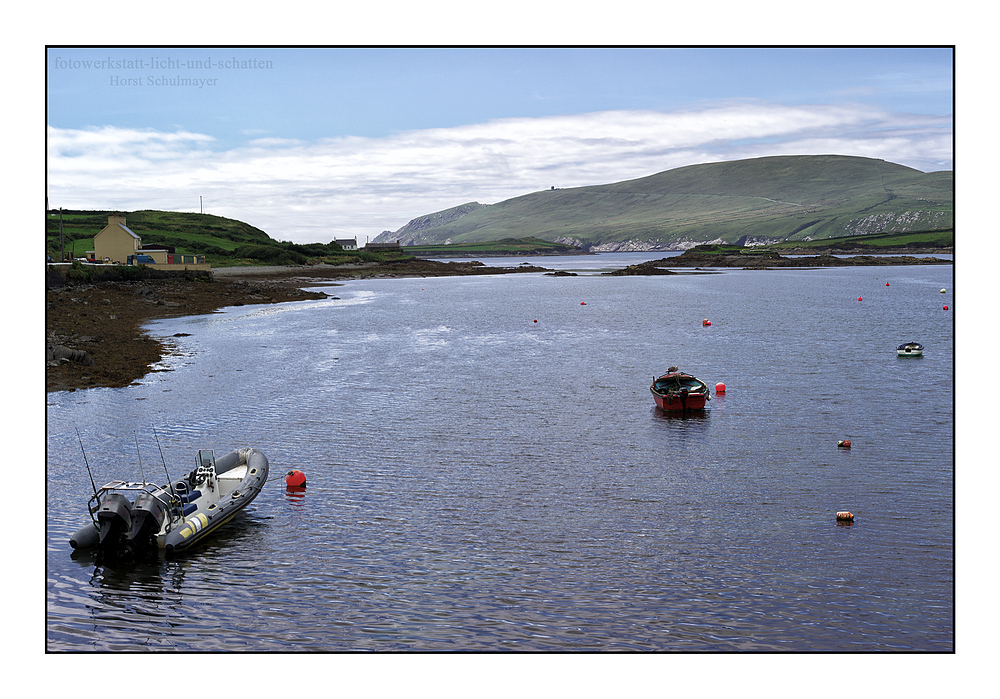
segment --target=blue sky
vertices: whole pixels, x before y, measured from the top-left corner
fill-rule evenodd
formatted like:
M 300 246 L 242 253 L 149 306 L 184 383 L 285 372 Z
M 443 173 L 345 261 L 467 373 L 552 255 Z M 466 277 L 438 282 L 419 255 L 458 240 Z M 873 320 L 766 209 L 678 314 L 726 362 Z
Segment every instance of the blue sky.
M 951 49 L 756 48 L 592 49 L 455 48 L 451 49 L 161 48 L 111 49 L 49 48 L 46 53 L 47 193 L 51 207 L 197 211 L 202 196 L 206 212 L 247 221 L 281 240 L 328 242 L 335 237 L 373 238 L 384 230 L 395 230 L 417 216 L 471 201 L 490 203 L 551 186 L 572 187 L 619 181 L 696 163 L 785 154 L 832 153 L 882 158 L 925 171 L 952 169 L 953 55 Z

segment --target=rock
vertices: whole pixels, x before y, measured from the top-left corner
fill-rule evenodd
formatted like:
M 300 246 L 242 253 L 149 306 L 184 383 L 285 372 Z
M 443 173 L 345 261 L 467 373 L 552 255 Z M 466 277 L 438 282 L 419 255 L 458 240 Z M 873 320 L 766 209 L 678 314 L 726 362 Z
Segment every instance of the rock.
M 661 261 L 654 261 L 652 262 L 642 263 L 634 265 L 630 265 L 622 269 L 612 271 L 603 274 L 610 276 L 637 276 L 641 275 L 645 276 L 654 275 L 673 275 L 678 273 L 671 270 L 658 267 L 656 263 Z
M 48 345 L 46 348 L 46 362 L 47 366 L 57 366 L 61 363 L 66 363 L 71 361 L 80 363 L 86 366 L 90 366 L 94 364 L 93 358 L 87 352 L 67 347 L 63 345 Z

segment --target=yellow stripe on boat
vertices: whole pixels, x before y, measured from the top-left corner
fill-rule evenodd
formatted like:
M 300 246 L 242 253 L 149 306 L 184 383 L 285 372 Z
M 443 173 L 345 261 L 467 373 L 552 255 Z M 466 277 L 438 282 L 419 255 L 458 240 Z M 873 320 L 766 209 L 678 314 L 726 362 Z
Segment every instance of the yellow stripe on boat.
M 188 520 L 184 527 L 179 532 L 182 537 L 186 539 L 199 531 L 207 525 L 209 520 L 206 515 L 202 513 L 198 513 L 193 517 Z

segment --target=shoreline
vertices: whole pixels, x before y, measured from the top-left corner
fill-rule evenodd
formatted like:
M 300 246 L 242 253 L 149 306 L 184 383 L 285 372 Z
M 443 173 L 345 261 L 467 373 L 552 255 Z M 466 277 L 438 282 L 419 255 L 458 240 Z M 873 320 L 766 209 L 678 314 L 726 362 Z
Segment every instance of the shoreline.
M 152 368 L 169 353 L 169 348 L 143 331 L 143 326 L 152 321 L 167 318 L 214 313 L 227 307 L 326 299 L 332 294 L 306 290 L 302 287 L 333 286 L 354 279 L 476 275 L 548 271 L 543 268 L 527 265 L 515 268 L 488 267 L 478 262 L 464 263 L 415 260 L 384 264 L 372 263 L 345 266 L 317 265 L 298 267 L 275 266 L 219 268 L 212 270 L 212 279 L 165 278 L 134 281 L 99 281 L 46 288 L 45 321 L 46 345 L 45 382 L 46 392 L 130 386 L 156 369 Z
M 543 272 L 558 275 L 557 271 L 526 264 L 516 267 L 489 267 L 480 262 L 443 262 L 416 259 L 390 263 L 367 263 L 343 266 L 324 265 L 298 266 L 223 267 L 212 270 L 212 279 L 154 279 L 138 281 L 114 281 L 67 285 L 46 289 L 45 323 L 46 339 L 45 392 L 105 387 L 128 387 L 156 369 L 152 368 L 169 353 L 169 348 L 143 331 L 144 324 L 165 318 L 213 313 L 227 307 L 326 299 L 331 293 L 307 290 L 303 287 L 336 286 L 355 279 L 460 276 Z M 689 265 L 677 264 L 677 256 L 628 267 L 614 274 L 670 274 L 662 267 L 684 267 L 697 265 L 701 268 L 747 266 L 750 260 L 720 264 L 705 257 Z M 816 265 L 816 258 L 798 266 L 819 266 L 927 264 L 911 257 L 881 258 L 875 263 L 866 255 L 850 262 L 841 258 L 829 265 Z M 776 267 L 773 258 L 760 261 L 768 268 Z M 950 260 L 935 263 L 952 264 Z
M 45 321 L 46 338 L 45 391 L 73 391 L 87 388 L 128 386 L 150 373 L 169 351 L 166 346 L 143 331 L 143 326 L 152 321 L 166 318 L 213 313 L 227 307 L 328 298 L 327 294 L 307 291 L 286 285 L 244 280 L 199 281 L 164 279 L 139 282 L 100 282 L 47 289 Z

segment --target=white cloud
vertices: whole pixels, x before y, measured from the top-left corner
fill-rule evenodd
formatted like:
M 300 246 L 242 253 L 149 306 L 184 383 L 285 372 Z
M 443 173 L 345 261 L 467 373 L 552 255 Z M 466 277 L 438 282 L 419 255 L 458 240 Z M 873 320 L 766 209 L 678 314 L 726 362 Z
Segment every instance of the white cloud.
M 363 241 L 385 230 L 394 230 L 416 216 L 475 200 L 490 203 L 551 186 L 569 187 L 616 182 L 696 163 L 783 154 L 840 154 L 876 157 L 925 170 L 951 169 L 951 120 L 918 115 L 895 115 L 855 106 L 785 106 L 745 102 L 672 112 L 614 111 L 564 116 L 500 119 L 480 124 L 405 132 L 382 138 L 331 138 L 308 142 L 283 138 L 258 138 L 237 149 L 216 150 L 211 136 L 183 131 L 164 132 L 106 127 L 82 130 L 48 128 L 49 199 L 54 207 L 195 210 L 202 195 L 207 211 L 252 223 L 278 239 L 311 242 L 354 236 Z

